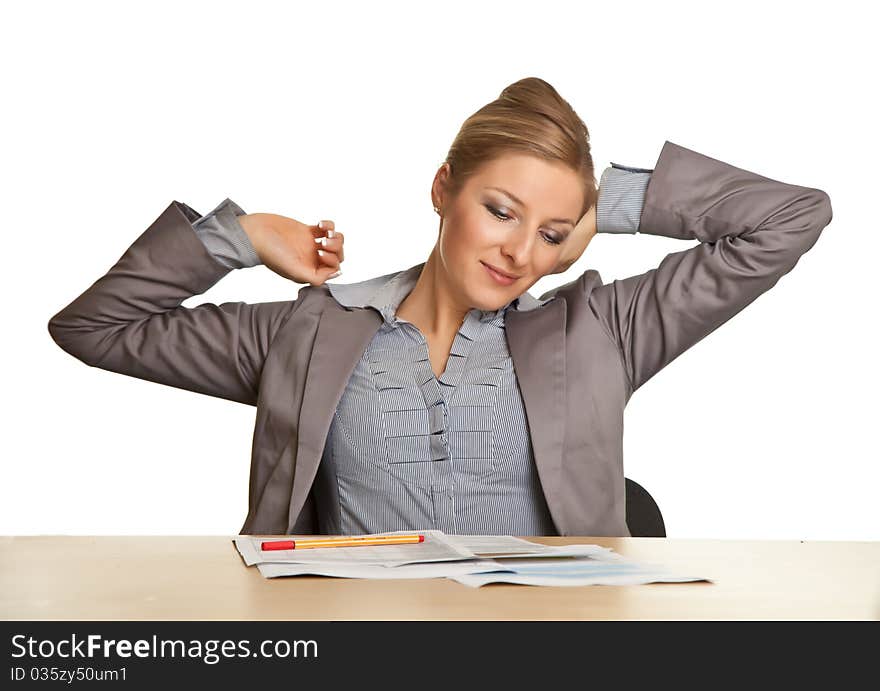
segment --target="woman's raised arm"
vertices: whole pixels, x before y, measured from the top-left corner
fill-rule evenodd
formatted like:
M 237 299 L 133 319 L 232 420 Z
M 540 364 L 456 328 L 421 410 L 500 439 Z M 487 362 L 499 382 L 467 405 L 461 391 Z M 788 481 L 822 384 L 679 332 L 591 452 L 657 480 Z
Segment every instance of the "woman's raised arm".
M 784 183 L 732 166 L 666 140 L 654 170 L 631 169 L 634 179 L 641 175 L 648 182 L 641 209 L 628 209 L 634 224 L 632 228 L 603 229 L 603 211 L 600 193 L 598 232 L 638 232 L 683 239 L 699 239 L 700 245 L 666 256 L 654 270 L 594 288 L 588 304 L 620 350 L 632 393 L 677 357 L 775 285 L 817 241 L 822 230 L 833 219 L 829 195 L 819 189 Z
M 209 228 L 206 219 L 185 204 L 174 200 L 125 252 L 112 268 L 65 308 L 52 317 L 47 325 L 51 336 L 62 349 L 88 365 L 143 379 L 255 406 L 261 370 L 273 338 L 298 305 L 298 300 L 250 304 L 235 301 L 218 305 L 207 303 L 190 309 L 181 305 L 185 299 L 205 292 L 236 266 L 234 256 L 252 258 L 241 266 L 262 263 L 243 233 L 224 242 L 220 233 Z M 323 278 L 339 264 L 335 257 L 322 267 L 292 271 L 298 275 Z M 231 213 L 239 208 L 228 199 L 211 213 Z M 296 244 L 309 246 L 313 256 L 317 256 L 311 230 L 307 241 L 298 240 Z

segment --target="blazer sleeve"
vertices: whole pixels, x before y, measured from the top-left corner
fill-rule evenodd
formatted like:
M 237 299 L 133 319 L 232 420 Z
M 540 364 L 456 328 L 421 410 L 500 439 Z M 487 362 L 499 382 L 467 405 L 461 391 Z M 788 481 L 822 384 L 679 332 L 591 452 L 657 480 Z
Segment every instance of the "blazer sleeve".
M 777 283 L 817 241 L 822 229 L 833 219 L 829 195 L 819 189 L 783 183 L 727 164 L 666 140 L 648 183 L 638 221 L 638 232 L 683 239 L 699 239 L 700 245 L 666 256 L 657 267 L 642 274 L 595 287 L 590 294 L 587 303 L 621 353 L 631 394 L 680 354 L 708 335 Z
M 243 302 L 205 303 L 189 309 L 180 304 L 189 297 L 203 293 L 233 269 L 219 261 L 201 240 L 193 225 L 201 216 L 184 203 L 174 201 L 134 242 L 108 272 L 48 321 L 50 337 L 65 351 L 90 366 L 241 403 L 256 405 L 261 371 L 272 340 L 297 306 L 297 300 L 248 304 Z

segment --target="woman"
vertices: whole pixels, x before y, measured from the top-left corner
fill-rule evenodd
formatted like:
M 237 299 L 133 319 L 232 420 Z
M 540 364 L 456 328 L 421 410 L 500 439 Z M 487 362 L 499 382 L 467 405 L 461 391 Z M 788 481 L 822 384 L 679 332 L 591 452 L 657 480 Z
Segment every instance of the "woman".
M 273 214 L 248 214 L 228 199 L 206 216 L 175 200 L 103 277 L 48 322 L 51 335 L 62 348 L 91 366 L 257 406 L 250 479 L 249 510 L 241 534 L 344 534 L 437 528 L 449 533 L 474 534 L 627 536 L 622 450 L 624 409 L 632 393 L 666 365 L 772 287 L 814 243 L 833 215 L 824 191 L 775 181 L 665 141 L 654 170 L 611 165 L 596 188 L 587 127 L 550 84 L 532 77 L 513 84 L 465 121 L 433 183 L 431 195 L 440 220 L 437 242 L 425 263 L 355 284 L 327 284 L 344 260 L 344 237 L 329 220 L 315 227 Z M 638 232 L 701 241 L 696 247 L 668 255 L 655 270 L 605 285 L 593 269 L 537 299 L 526 291 L 543 276 L 563 271 L 578 259 L 596 232 Z M 304 286 L 294 301 L 181 306 L 183 300 L 207 290 L 230 270 L 260 264 Z

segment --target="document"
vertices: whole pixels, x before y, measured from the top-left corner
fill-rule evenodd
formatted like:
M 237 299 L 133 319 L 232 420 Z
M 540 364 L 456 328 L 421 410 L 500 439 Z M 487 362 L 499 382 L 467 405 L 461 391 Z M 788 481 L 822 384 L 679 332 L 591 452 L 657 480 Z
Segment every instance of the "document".
M 581 544 L 557 546 L 550 546 L 537 543 L 511 536 L 483 535 L 447 535 L 446 539 L 454 545 L 472 552 L 480 557 L 496 559 L 504 558 L 537 557 L 585 556 L 599 554 L 612 553 L 613 549 L 591 544 Z
M 420 543 L 393 545 L 321 548 L 315 549 L 261 551 L 261 542 L 278 540 L 277 536 L 270 538 L 247 536 L 239 536 L 233 540 L 247 566 L 261 563 L 349 564 L 393 566 L 417 563 L 426 563 L 444 561 L 454 561 L 477 558 L 476 554 L 450 541 L 441 530 L 422 530 L 420 531 L 397 531 L 377 534 L 375 535 L 410 534 L 417 532 L 425 536 L 425 541 Z M 306 543 L 309 538 L 302 538 Z
M 349 578 L 386 579 L 449 578 L 472 588 L 494 583 L 553 586 L 630 585 L 658 582 L 712 581 L 703 577 L 671 573 L 661 565 L 636 562 L 616 553 L 610 548 L 589 544 L 549 546 L 511 536 L 447 535 L 438 530 L 421 531 L 394 531 L 378 535 L 418 532 L 425 535 L 425 542 L 399 545 L 317 548 L 300 550 L 261 551 L 260 542 L 281 539 L 276 537 L 237 536 L 233 541 L 247 566 L 255 565 L 265 578 L 307 575 Z
M 502 568 L 496 571 L 482 571 L 465 574 L 455 574 L 448 577 L 470 587 L 479 587 L 491 583 L 504 583 L 545 586 L 629 585 L 645 584 L 659 582 L 677 582 L 712 581 L 704 577 L 674 574 L 660 566 L 635 562 L 615 553 L 607 553 L 586 557 L 550 559 L 528 559 L 506 560 L 501 564 Z
M 258 564 L 257 568 L 265 578 L 302 575 L 317 575 L 348 578 L 387 579 L 444 578 L 465 574 L 478 573 L 484 571 L 493 571 L 504 567 L 498 561 L 478 560 L 455 562 L 440 562 L 420 564 L 412 564 L 389 567 L 379 565 L 341 564 L 312 564 L 272 563 Z

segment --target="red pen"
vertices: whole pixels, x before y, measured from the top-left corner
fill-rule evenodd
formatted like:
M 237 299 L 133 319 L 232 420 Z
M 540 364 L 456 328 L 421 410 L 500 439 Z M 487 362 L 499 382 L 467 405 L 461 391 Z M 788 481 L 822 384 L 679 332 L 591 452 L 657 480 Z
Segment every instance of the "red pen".
M 382 545 L 420 543 L 424 541 L 424 535 L 418 534 L 410 535 L 362 536 L 311 539 L 307 540 L 293 540 L 271 541 L 261 542 L 261 551 L 305 549 L 310 548 L 344 547 L 363 546 L 378 546 Z

